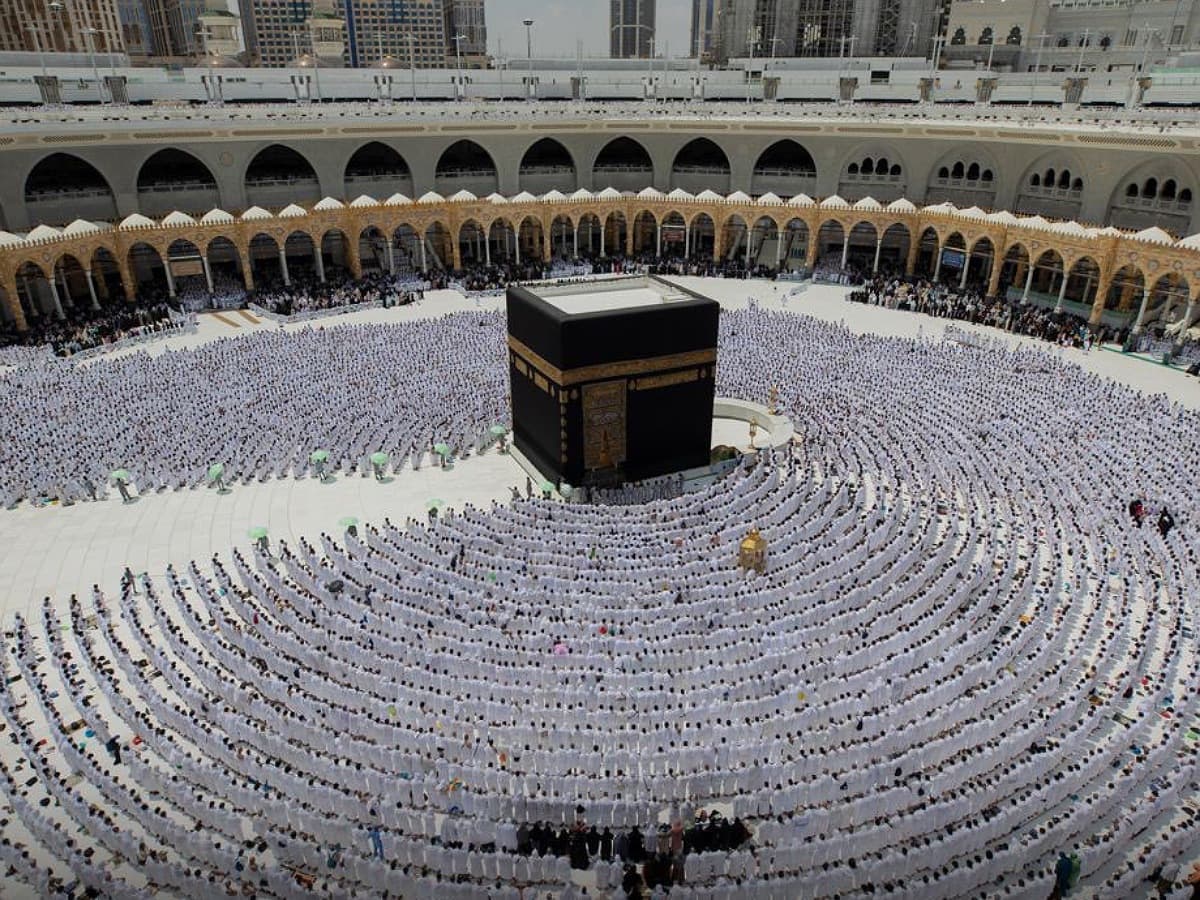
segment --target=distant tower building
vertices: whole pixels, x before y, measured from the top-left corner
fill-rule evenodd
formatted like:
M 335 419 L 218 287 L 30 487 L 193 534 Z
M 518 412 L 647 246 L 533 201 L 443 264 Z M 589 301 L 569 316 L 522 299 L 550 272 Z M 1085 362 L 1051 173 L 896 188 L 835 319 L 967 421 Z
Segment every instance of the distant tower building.
M 74 0 L 57 9 L 44 0 L 0 0 L 0 51 L 16 51 L 35 52 L 40 48 L 44 53 L 59 52 L 118 54 L 125 52 L 121 26 L 116 0 Z M 86 29 L 95 29 L 94 35 Z
M 650 58 L 655 38 L 655 0 L 611 0 L 610 13 L 610 58 Z
M 713 55 L 722 62 L 731 58 L 764 57 L 914 56 L 926 55 L 936 32 L 943 0 L 716 0 Z
M 690 50 L 691 55 L 698 59 L 706 59 L 712 57 L 714 46 L 714 32 L 716 0 L 692 0 L 692 8 L 690 33 L 691 37 Z
M 448 66 L 457 65 L 460 51 L 462 66 L 470 68 L 482 68 L 487 66 L 487 36 L 484 0 L 445 0 L 446 36 L 447 43 L 446 56 Z M 462 39 L 456 47 L 455 35 L 461 35 Z

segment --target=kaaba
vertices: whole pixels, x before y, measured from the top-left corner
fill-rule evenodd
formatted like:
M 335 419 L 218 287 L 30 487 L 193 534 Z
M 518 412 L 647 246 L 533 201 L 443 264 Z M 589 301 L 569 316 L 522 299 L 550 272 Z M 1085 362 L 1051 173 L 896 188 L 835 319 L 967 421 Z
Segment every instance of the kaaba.
M 507 289 L 507 315 L 514 446 L 550 480 L 577 485 L 611 484 L 634 481 L 704 466 L 709 464 L 716 374 L 719 307 L 718 302 L 654 277 L 633 277 L 536 288 L 513 285 Z

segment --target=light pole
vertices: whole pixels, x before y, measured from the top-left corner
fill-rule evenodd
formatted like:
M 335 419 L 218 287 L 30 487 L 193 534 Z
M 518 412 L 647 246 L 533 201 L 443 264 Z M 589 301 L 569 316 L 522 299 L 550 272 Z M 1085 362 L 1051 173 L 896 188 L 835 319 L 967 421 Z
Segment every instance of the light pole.
M 989 52 L 987 64 L 987 72 L 990 76 L 992 72 L 993 59 L 995 43 L 994 34 L 993 39 L 989 45 Z
M 96 59 L 94 38 L 98 31 L 92 27 L 83 28 L 83 33 L 87 39 L 88 52 L 97 88 L 100 103 L 103 104 L 107 103 L 102 83 L 99 74 Z
M 532 18 L 524 18 L 523 23 L 527 32 L 527 71 L 528 73 L 526 83 L 526 100 L 532 100 L 532 43 L 531 31 L 534 21 Z
M 406 41 L 409 51 L 410 70 L 411 92 L 411 100 L 415 103 L 417 99 L 415 71 L 415 34 L 411 31 L 406 34 L 407 41 Z
M 1034 80 L 1031 85 L 1030 97 L 1027 105 L 1031 107 L 1034 100 L 1034 96 L 1038 83 L 1039 78 L 1041 57 L 1045 39 L 1050 36 L 1044 31 L 1038 35 L 1039 43 L 1035 64 Z
M 32 35 L 36 51 L 38 55 L 41 73 L 44 80 L 47 76 L 47 72 L 44 52 L 41 43 L 37 25 L 32 23 L 26 26 L 26 30 Z
M 463 84 L 463 77 L 461 47 L 461 41 L 465 39 L 465 36 L 461 34 L 455 34 L 452 39 L 454 41 L 456 49 L 456 56 L 457 76 L 458 84 L 456 88 L 456 99 L 465 99 L 465 87 Z

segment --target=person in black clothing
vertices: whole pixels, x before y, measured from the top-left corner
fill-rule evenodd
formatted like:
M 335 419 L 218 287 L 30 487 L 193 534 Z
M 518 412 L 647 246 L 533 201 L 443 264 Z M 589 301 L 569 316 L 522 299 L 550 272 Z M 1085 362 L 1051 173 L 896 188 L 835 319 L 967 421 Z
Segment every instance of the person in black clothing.
M 609 827 L 607 825 L 600 836 L 600 858 L 606 862 L 611 862 L 613 856 L 614 844 L 614 837 Z

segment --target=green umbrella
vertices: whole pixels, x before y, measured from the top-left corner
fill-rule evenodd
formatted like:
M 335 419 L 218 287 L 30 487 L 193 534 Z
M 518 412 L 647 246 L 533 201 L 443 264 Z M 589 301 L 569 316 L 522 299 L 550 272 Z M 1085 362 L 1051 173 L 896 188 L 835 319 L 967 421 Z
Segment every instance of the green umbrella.
M 380 466 L 385 465 L 389 459 L 389 455 L 384 452 L 381 451 L 371 454 L 370 459 L 371 463 Z
M 260 540 L 266 538 L 268 534 L 268 529 L 263 526 L 256 526 L 248 530 L 248 536 L 255 540 Z
M 489 430 L 491 435 L 498 437 L 502 436 L 507 433 L 508 429 L 504 426 L 499 424 L 491 426 Z
M 448 456 L 452 450 L 447 443 L 438 443 L 434 445 L 435 453 L 442 456 Z
M 329 452 L 325 450 L 316 450 L 310 454 L 310 461 L 316 463 L 326 462 L 329 456 Z
M 111 474 L 111 478 L 116 481 L 129 482 L 131 479 L 130 473 L 126 470 L 124 468 L 115 470 Z
M 435 498 L 427 501 L 426 504 L 426 509 L 438 509 L 445 506 L 445 501 L 440 499 Z
M 541 490 L 544 492 L 553 492 L 555 489 L 555 485 L 547 480 L 543 480 L 541 483 Z
M 340 528 L 347 529 L 357 526 L 359 522 L 358 518 L 349 516 L 340 519 L 338 523 Z
M 216 463 L 209 466 L 207 474 L 209 479 L 214 480 L 221 478 L 224 472 L 225 468 L 222 463 Z

